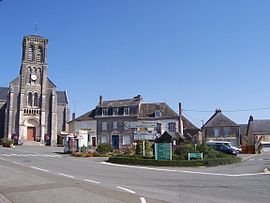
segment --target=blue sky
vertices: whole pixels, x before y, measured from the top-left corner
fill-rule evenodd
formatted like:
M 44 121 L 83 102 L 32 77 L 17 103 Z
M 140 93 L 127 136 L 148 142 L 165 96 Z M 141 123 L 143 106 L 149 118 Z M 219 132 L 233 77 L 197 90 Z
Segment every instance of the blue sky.
M 21 43 L 24 35 L 35 34 L 34 25 L 38 23 L 38 34 L 49 39 L 48 50 L 48 57 L 49 77 L 57 86 L 57 90 L 67 90 L 69 95 L 70 109 L 78 115 L 85 113 L 96 106 L 98 102 L 99 95 L 103 95 L 104 99 L 112 99 L 131 98 L 139 94 L 143 96 L 145 102 L 167 102 L 177 113 L 179 101 L 183 103 L 183 109 L 205 110 L 208 112 L 201 112 L 183 111 L 185 115 L 198 126 L 207 121 L 217 107 L 225 111 L 243 110 L 270 107 L 269 81 L 270 69 L 270 1 L 240 0 L 225 0 L 221 1 L 211 0 L 200 1 L 194 0 L 89 0 L 46 0 L 1 0 L 0 5 L 0 86 L 5 87 L 19 74 L 21 59 Z M 256 119 L 270 119 L 270 109 L 253 111 L 223 112 L 237 123 L 246 123 L 250 114 Z

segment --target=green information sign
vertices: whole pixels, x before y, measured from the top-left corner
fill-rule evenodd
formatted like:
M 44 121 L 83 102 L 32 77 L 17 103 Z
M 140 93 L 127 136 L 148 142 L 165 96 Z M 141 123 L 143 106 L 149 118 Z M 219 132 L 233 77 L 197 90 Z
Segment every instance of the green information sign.
M 188 153 L 188 160 L 195 159 L 199 159 L 203 160 L 203 153 Z
M 155 159 L 158 160 L 172 160 L 172 144 L 170 143 L 155 143 Z

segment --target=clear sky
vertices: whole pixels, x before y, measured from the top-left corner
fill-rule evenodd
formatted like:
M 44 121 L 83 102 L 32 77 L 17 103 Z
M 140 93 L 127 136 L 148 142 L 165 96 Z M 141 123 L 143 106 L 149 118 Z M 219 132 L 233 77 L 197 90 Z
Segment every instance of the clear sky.
M 38 34 L 49 39 L 48 50 L 48 57 L 49 77 L 56 85 L 58 90 L 68 90 L 71 113 L 75 111 L 77 116 L 82 114 L 94 108 L 98 104 L 99 95 L 103 95 L 104 99 L 118 99 L 131 98 L 139 94 L 144 98 L 144 102 L 166 102 L 178 113 L 178 103 L 182 102 L 184 110 L 196 110 L 208 112 L 183 111 L 185 115 L 198 126 L 207 121 L 217 108 L 227 111 L 244 110 L 270 107 L 270 0 L 219 0 L 185 0 L 45 0 L 0 0 L 0 87 L 7 87 L 10 81 L 18 76 L 21 62 L 21 44 L 24 35 L 35 34 L 34 24 L 38 24 Z M 250 114 L 256 119 L 270 119 L 270 108 L 262 110 L 226 112 L 223 113 L 238 123 L 246 123 Z

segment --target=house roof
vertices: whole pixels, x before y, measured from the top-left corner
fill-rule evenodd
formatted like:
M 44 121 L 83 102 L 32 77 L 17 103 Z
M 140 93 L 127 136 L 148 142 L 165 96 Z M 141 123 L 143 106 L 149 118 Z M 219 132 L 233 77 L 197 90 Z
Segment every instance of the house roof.
M 184 116 L 182 116 L 183 123 L 184 127 L 184 130 L 189 129 L 194 129 L 199 130 L 199 128 L 197 127 L 192 123 Z
M 100 103 L 96 106 L 99 107 L 120 107 L 134 105 L 138 105 L 141 101 L 142 99 L 139 94 L 138 96 L 135 97 L 130 99 L 111 100 L 104 100 L 100 101 Z
M 68 102 L 66 91 L 58 91 L 56 92 L 57 94 L 57 103 L 60 104 L 67 104 Z
M 255 120 L 251 121 L 251 123 L 253 126 L 253 132 L 256 133 L 261 133 L 270 132 L 270 120 L 268 119 L 264 119 L 266 120 Z
M 95 109 L 92 110 L 76 118 L 75 121 L 83 121 L 90 120 L 94 120 L 95 116 Z
M 233 121 L 224 115 L 221 110 L 216 110 L 216 111 L 210 119 L 204 124 L 202 128 L 220 127 L 238 127 L 240 126 Z
M 240 134 L 242 135 L 246 135 L 247 133 L 248 124 L 240 124 Z
M 2 101 L 6 101 L 7 100 L 8 92 L 9 88 L 7 87 L 0 87 L 0 100 Z
M 155 118 L 155 111 L 160 110 L 161 112 L 161 118 L 173 118 L 178 117 L 178 114 L 174 111 L 165 103 L 142 103 L 140 107 L 139 119 L 140 118 Z

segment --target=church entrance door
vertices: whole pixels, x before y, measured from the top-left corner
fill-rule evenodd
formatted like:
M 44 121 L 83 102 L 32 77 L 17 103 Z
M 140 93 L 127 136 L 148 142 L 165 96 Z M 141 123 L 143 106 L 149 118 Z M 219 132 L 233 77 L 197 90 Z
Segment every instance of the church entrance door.
M 35 140 L 36 132 L 36 128 L 34 127 L 27 127 L 27 140 L 30 141 L 34 141 Z

